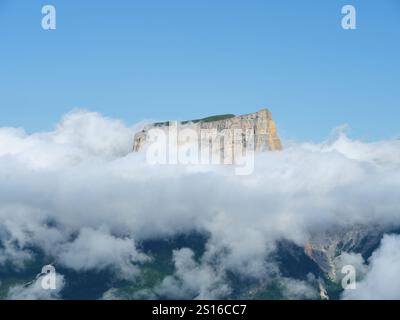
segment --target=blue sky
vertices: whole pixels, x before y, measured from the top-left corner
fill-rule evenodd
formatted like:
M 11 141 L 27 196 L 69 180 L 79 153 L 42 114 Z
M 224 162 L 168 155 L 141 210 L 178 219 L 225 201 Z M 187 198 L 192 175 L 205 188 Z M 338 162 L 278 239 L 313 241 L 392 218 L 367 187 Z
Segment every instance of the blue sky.
M 104 115 L 121 119 L 129 124 L 145 119 L 190 119 L 225 113 L 244 114 L 267 106 L 272 112 L 284 139 L 321 141 L 326 138 L 334 127 L 346 123 L 351 127 L 350 135 L 363 140 L 375 140 L 400 136 L 399 124 L 400 112 L 400 1 L 392 0 L 336 1 L 298 0 L 262 1 L 238 1 L 232 0 L 204 1 L 188 0 L 148 1 L 8 0 L 0 0 L 0 126 L 23 127 L 29 132 L 51 129 L 63 114 L 77 107 L 100 112 Z M 41 7 L 46 4 L 54 4 L 57 10 L 57 31 L 44 31 L 41 27 Z M 346 4 L 353 4 L 357 10 L 357 30 L 342 30 L 341 25 L 341 7 Z

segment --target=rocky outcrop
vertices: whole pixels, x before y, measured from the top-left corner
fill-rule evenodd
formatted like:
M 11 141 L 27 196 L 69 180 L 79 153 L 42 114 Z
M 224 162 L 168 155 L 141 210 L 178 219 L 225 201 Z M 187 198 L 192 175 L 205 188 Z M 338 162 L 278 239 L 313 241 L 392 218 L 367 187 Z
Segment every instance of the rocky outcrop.
M 356 225 L 345 228 L 334 228 L 322 233 L 314 234 L 304 249 L 304 251 L 312 260 L 316 262 L 319 267 L 331 280 L 336 281 L 337 279 L 335 264 L 335 260 L 341 253 L 346 252 L 360 253 L 366 260 L 378 246 L 385 230 L 379 226 L 372 226 Z
M 198 131 L 202 129 L 215 129 L 219 132 L 228 129 L 241 129 L 244 131 L 249 130 L 254 134 L 255 152 L 261 152 L 269 150 L 281 150 L 282 148 L 281 142 L 278 136 L 276 126 L 272 118 L 272 115 L 270 111 L 266 109 L 261 109 L 259 112 L 239 116 L 231 115 L 223 115 L 210 117 L 196 120 L 180 122 L 178 124 L 179 129 L 188 128 L 192 128 Z M 146 127 L 134 136 L 133 151 L 137 152 L 141 150 L 146 143 L 148 131 L 152 128 L 159 128 L 164 130 L 168 129 L 172 122 L 161 122 L 152 124 Z

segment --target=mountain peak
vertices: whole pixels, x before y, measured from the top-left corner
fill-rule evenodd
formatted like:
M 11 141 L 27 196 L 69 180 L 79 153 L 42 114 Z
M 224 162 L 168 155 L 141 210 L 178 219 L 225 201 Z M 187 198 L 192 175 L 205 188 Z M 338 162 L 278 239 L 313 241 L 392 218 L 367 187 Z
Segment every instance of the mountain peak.
M 236 116 L 232 114 L 215 115 L 201 119 L 191 120 L 176 122 L 170 121 L 153 123 L 137 133 L 134 138 L 133 151 L 137 152 L 140 151 L 147 141 L 148 131 L 153 128 L 159 128 L 163 130 L 168 130 L 172 123 L 176 124 L 181 128 L 192 128 L 197 131 L 204 129 L 216 129 L 218 133 L 220 133 L 225 130 L 231 130 L 240 129 L 254 133 L 255 144 L 255 151 L 259 152 L 281 150 L 282 148 L 281 142 L 277 133 L 276 125 L 272 118 L 272 113 L 266 108 L 262 108 L 258 112 Z

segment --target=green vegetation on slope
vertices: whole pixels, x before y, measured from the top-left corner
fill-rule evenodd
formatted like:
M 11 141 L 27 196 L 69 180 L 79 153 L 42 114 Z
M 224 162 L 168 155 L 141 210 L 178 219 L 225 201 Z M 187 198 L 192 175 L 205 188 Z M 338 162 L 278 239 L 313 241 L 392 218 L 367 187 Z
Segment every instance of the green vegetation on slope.
M 217 115 L 204 118 L 200 119 L 191 120 L 183 121 L 179 122 L 182 124 L 194 123 L 205 122 L 210 122 L 223 120 L 228 119 L 235 117 L 235 115 L 231 114 L 225 114 L 221 115 Z M 159 127 L 168 126 L 170 125 L 170 121 L 166 121 L 164 122 L 160 122 L 154 123 L 154 126 Z

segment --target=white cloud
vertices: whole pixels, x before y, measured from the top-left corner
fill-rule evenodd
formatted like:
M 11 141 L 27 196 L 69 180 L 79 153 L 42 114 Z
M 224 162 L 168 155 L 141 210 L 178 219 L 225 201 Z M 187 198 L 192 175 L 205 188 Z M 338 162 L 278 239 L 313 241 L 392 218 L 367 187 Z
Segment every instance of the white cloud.
M 23 164 L 28 167 L 33 168 L 41 168 L 48 169 L 74 165 L 90 159 L 99 161 L 102 160 L 107 160 L 126 155 L 130 152 L 133 146 L 133 138 L 135 129 L 126 127 L 121 121 L 105 118 L 98 113 L 76 110 L 65 115 L 57 125 L 54 131 L 37 133 L 29 135 L 22 129 L 12 128 L 0 128 L 0 156 L 6 157 L 7 156 L 12 157 L 12 161 Z
M 176 271 L 175 271 L 174 275 L 166 277 L 160 285 L 154 291 L 159 295 L 169 297 L 173 299 L 187 299 L 192 297 L 195 299 L 216 299 L 226 297 L 231 291 L 226 280 L 224 270 L 219 270 L 205 262 L 199 263 L 195 261 L 193 251 L 187 248 L 184 248 L 179 250 L 175 250 L 173 254 L 173 259 Z
M 289 278 L 279 277 L 279 282 L 283 289 L 283 293 L 286 299 L 293 300 L 302 300 L 304 299 L 309 300 L 318 298 L 318 292 L 315 287 L 310 283 L 303 281 Z
M 102 270 L 108 268 L 113 269 L 120 278 L 133 280 L 138 274 L 138 270 L 134 264 L 144 262 L 149 260 L 147 256 L 137 251 L 133 240 L 129 238 L 117 238 L 111 235 L 105 230 L 95 230 L 83 228 L 76 239 L 70 242 L 63 244 L 57 249 L 58 253 L 54 253 L 60 263 L 65 266 L 79 271 L 96 270 Z
M 346 290 L 343 295 L 343 299 L 356 299 L 379 300 L 396 300 L 400 299 L 400 279 L 399 275 L 400 269 L 400 236 L 396 235 L 386 235 L 383 239 L 380 248 L 376 250 L 370 258 L 368 270 L 363 280 L 357 283 L 357 286 L 355 290 Z
M 346 274 L 342 272 L 343 267 L 348 266 L 352 266 L 356 272 L 356 276 L 357 280 L 364 278 L 364 277 L 368 270 L 368 267 L 365 262 L 364 259 L 360 253 L 354 253 L 342 252 L 341 255 L 336 258 L 334 262 L 335 263 L 337 279 L 341 281 L 345 275 Z
M 10 288 L 9 290 L 7 299 L 12 300 L 50 300 L 59 299 L 61 290 L 64 288 L 65 284 L 64 278 L 62 275 L 56 274 L 55 277 L 55 285 L 56 285 L 54 289 L 44 289 L 42 286 L 43 275 L 34 280 L 31 284 L 25 285 L 17 285 Z
M 22 130 L 0 127 L 0 264 L 9 261 L 19 265 L 29 258 L 29 246 L 37 246 L 54 257 L 56 261 L 76 270 L 110 268 L 121 274 L 132 275 L 143 260 L 135 245 L 142 240 L 172 236 L 182 232 L 203 231 L 210 235 L 205 259 L 209 261 L 218 256 L 221 269 L 238 271 L 251 276 L 258 277 L 265 275 L 268 268 L 264 259 L 274 248 L 275 241 L 284 238 L 294 241 L 300 245 L 305 244 L 311 233 L 322 231 L 335 226 L 350 226 L 357 223 L 400 226 L 400 169 L 400 140 L 365 143 L 351 140 L 341 134 L 334 140 L 321 144 L 293 144 L 280 152 L 259 154 L 256 158 L 255 172 L 249 176 L 234 176 L 234 168 L 227 166 L 192 167 L 178 166 L 147 166 L 141 153 L 131 153 L 134 129 L 124 126 L 121 122 L 105 118 L 95 113 L 76 111 L 65 116 L 54 131 L 29 135 Z M 193 270 L 201 273 L 203 266 L 194 266 Z

